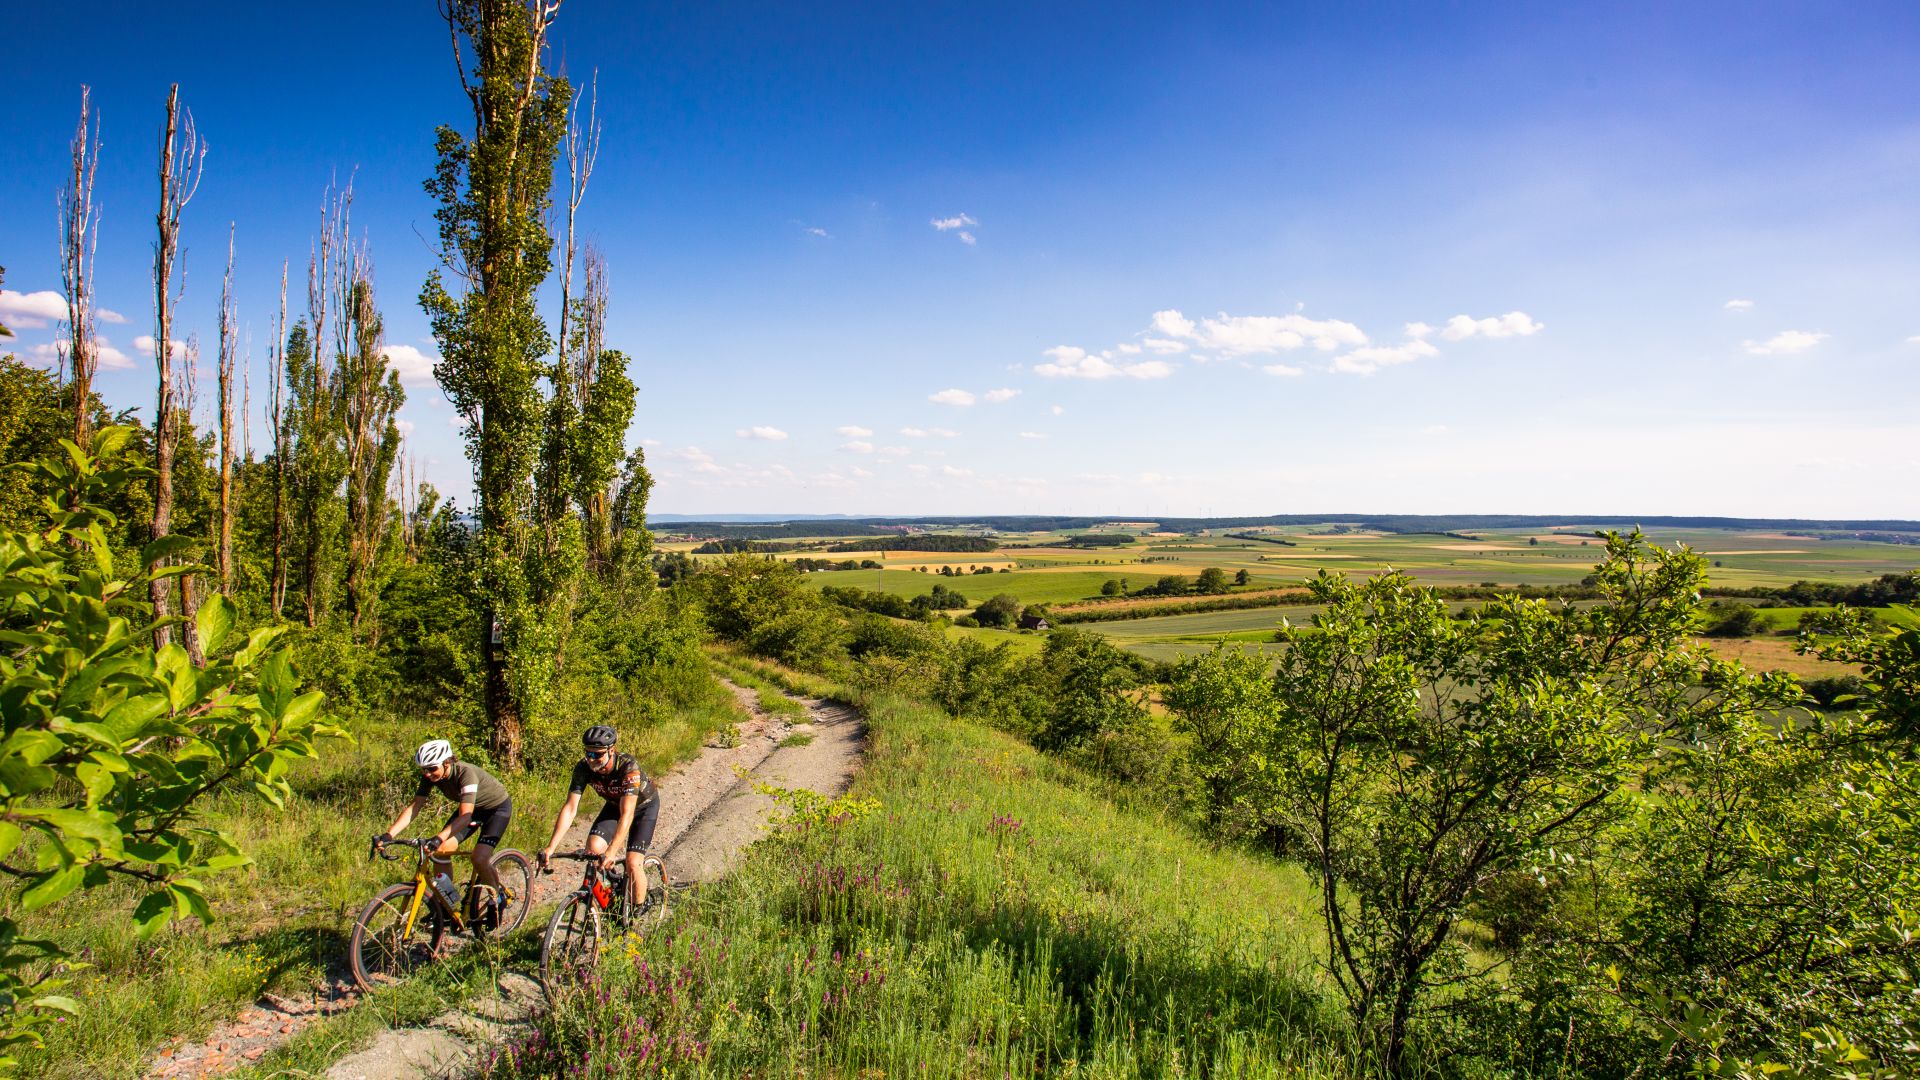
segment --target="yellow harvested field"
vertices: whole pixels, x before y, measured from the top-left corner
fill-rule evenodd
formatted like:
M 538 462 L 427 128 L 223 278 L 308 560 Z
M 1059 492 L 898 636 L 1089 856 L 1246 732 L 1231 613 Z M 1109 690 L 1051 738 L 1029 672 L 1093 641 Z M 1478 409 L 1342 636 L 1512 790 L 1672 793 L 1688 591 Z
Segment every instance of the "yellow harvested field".
M 1754 671 L 1784 671 L 1801 678 L 1830 677 L 1861 673 L 1857 665 L 1826 662 L 1811 656 L 1803 656 L 1796 652 L 1794 640 L 1787 638 L 1754 638 L 1750 639 L 1697 639 L 1724 659 L 1738 661 Z
M 1797 549 L 1780 548 L 1776 549 L 1751 549 L 1704 551 L 1698 554 L 1708 556 L 1774 555 L 1809 554 L 1809 549 Z
M 1472 552 L 1485 552 L 1522 550 L 1518 545 L 1499 543 L 1456 543 L 1452 544 L 1422 545 L 1427 549 L 1432 550 Z

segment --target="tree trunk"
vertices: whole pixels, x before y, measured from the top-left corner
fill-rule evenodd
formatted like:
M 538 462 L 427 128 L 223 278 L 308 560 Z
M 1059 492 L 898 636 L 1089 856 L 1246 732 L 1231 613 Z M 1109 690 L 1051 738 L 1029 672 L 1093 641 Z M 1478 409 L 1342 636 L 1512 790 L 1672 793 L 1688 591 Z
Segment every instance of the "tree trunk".
M 90 447 L 90 389 L 97 362 L 93 323 L 92 279 L 99 224 L 93 208 L 92 195 L 99 154 L 98 122 L 90 110 L 90 89 L 83 85 L 80 121 L 72 145 L 72 169 L 69 189 L 61 194 L 62 268 L 67 302 L 72 366 L 73 440 L 83 450 Z
M 169 91 L 160 160 L 160 202 L 154 272 L 156 307 L 155 355 L 158 380 L 154 429 L 155 497 L 151 521 L 151 535 L 156 540 L 170 534 L 173 499 L 172 471 L 177 433 L 172 358 L 172 272 L 177 250 L 180 213 L 192 192 L 185 184 L 193 173 L 195 142 L 189 117 L 177 158 L 176 138 L 181 135 L 177 83 Z M 171 582 L 164 578 L 150 581 L 150 596 L 157 621 L 171 615 Z M 172 642 L 169 628 L 158 626 L 154 631 L 155 647 L 163 648 Z
M 521 767 L 522 719 L 519 703 L 514 699 L 507 675 L 504 643 L 495 643 L 493 632 L 496 617 L 490 616 L 483 620 L 481 642 L 485 673 L 485 708 L 492 721 L 489 747 L 495 761 L 506 769 L 517 770 Z
M 273 357 L 272 418 L 274 437 L 275 471 L 272 546 L 272 578 L 270 588 L 270 603 L 273 617 L 278 620 L 283 610 L 287 580 L 285 541 L 286 525 L 285 505 L 288 449 L 284 415 L 285 374 L 287 329 L 286 316 L 288 278 L 287 263 L 283 260 L 283 269 L 280 308 Z
M 230 224 L 229 254 L 221 302 L 218 366 L 219 428 L 219 490 L 216 564 L 221 592 L 233 593 L 233 433 L 232 382 L 237 342 L 232 296 L 234 249 L 234 232 Z

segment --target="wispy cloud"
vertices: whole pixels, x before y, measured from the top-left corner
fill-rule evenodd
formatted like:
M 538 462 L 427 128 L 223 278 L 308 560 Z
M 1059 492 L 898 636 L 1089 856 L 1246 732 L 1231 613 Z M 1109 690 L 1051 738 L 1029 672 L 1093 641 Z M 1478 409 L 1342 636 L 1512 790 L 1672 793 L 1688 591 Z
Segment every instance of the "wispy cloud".
M 1010 388 L 1001 388 L 988 391 L 983 395 L 986 402 L 993 403 L 1004 403 L 1020 395 L 1021 390 Z
M 1370 375 L 1382 367 L 1395 366 L 1438 355 L 1439 350 L 1427 341 L 1417 338 L 1396 346 L 1369 346 L 1352 350 L 1335 358 L 1332 369 L 1335 373 Z
M 943 464 L 940 468 L 940 473 L 944 476 L 951 478 L 963 478 L 970 477 L 974 475 L 972 470 Z
M 1514 311 L 1504 315 L 1477 319 L 1464 315 L 1457 315 L 1451 318 L 1440 331 L 1440 337 L 1450 341 L 1459 341 L 1474 337 L 1503 338 L 1518 336 L 1529 336 L 1545 328 L 1524 312 Z
M 845 452 L 860 454 L 871 454 L 875 448 L 872 442 L 861 440 L 856 440 L 842 444 L 839 449 Z
M 800 228 L 803 234 L 822 239 L 828 239 L 832 238 L 832 234 L 824 228 L 815 226 L 800 225 Z
M 952 231 L 963 244 L 971 246 L 977 244 L 977 238 L 970 229 L 979 223 L 964 212 L 950 217 L 930 219 L 931 226 L 941 233 Z
M 1020 438 L 1034 440 L 1042 440 L 1048 437 L 1046 434 L 1037 432 L 1027 431 L 1022 431 L 1018 433 Z
M 872 429 L 856 425 L 847 425 L 836 428 L 836 434 L 848 438 L 864 438 L 871 437 L 874 433 Z
M 775 427 L 763 425 L 735 430 L 737 437 L 745 439 L 769 441 L 783 441 L 789 437 L 788 433 Z
M 1054 416 L 1062 415 L 1066 411 L 1064 407 L 1058 404 L 1050 405 L 1050 411 Z
M 1270 375 L 1281 377 L 1298 377 L 1305 374 L 1306 368 L 1299 366 L 1275 363 L 1262 366 L 1261 370 Z
M 1796 330 L 1785 330 L 1761 343 L 1751 340 L 1743 342 L 1743 349 L 1751 355 L 1784 355 L 1802 352 L 1815 346 L 1828 337 L 1827 333 Z
M 1345 345 L 1365 345 L 1368 337 L 1354 324 L 1340 320 L 1319 320 L 1296 314 L 1280 316 L 1232 316 L 1223 312 L 1214 317 L 1202 318 L 1197 324 L 1175 309 L 1155 313 L 1152 324 L 1159 337 L 1145 339 L 1148 345 L 1163 338 L 1169 344 L 1181 343 L 1229 356 L 1268 354 L 1310 346 L 1321 351 L 1331 351 Z
M 129 320 L 123 315 L 110 309 L 100 308 L 95 310 L 95 316 L 99 321 L 110 324 L 126 324 Z
M 976 401 L 976 396 L 968 391 L 956 388 L 949 388 L 927 396 L 928 400 L 935 403 L 961 407 L 972 406 Z
M 101 368 L 119 370 L 135 368 L 135 362 L 103 336 L 96 335 L 93 339 L 95 361 Z M 27 356 L 40 367 L 52 368 L 61 363 L 68 347 L 66 341 L 55 343 L 43 343 L 32 346 L 27 352 Z M 179 354 L 184 356 L 184 345 Z
M 1091 354 L 1079 347 L 1062 345 L 1044 351 L 1051 360 L 1035 365 L 1035 372 L 1048 378 L 1077 378 L 1099 380 L 1117 377 L 1140 379 L 1153 379 L 1164 378 L 1172 374 L 1172 367 L 1165 362 L 1157 360 L 1115 363 L 1106 355 Z
M 1748 311 L 1754 308 L 1754 301 L 1750 299 L 1729 299 L 1723 306 L 1724 309 L 1730 311 Z
M 928 428 L 910 427 L 902 427 L 897 431 L 901 435 L 912 438 L 926 438 L 930 437 L 947 438 L 954 438 L 958 436 L 958 431 L 941 427 Z

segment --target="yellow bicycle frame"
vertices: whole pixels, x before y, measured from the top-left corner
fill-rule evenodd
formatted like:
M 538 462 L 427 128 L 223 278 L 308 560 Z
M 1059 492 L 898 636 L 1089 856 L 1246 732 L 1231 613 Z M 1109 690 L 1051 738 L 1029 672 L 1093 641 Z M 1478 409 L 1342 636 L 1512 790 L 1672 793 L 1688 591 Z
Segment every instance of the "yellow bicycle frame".
M 432 888 L 428 874 L 432 858 L 424 851 L 420 851 L 413 892 L 403 930 L 403 939 L 410 936 L 416 924 L 423 899 L 432 896 L 432 902 L 443 908 L 448 907 Z M 467 929 L 458 911 L 448 910 L 447 914 L 457 931 Z M 452 863 L 450 857 L 447 861 L 447 867 L 450 875 Z

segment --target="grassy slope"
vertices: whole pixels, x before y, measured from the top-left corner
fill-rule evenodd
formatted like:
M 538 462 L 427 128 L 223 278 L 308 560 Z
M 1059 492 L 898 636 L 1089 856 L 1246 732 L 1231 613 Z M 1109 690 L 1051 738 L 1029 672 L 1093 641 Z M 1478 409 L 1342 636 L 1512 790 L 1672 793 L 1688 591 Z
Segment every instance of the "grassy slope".
M 327 744 L 320 760 L 297 767 L 292 781 L 296 794 L 282 814 L 254 800 L 226 799 L 207 808 L 206 825 L 232 832 L 255 861 L 254 866 L 207 879 L 217 922 L 209 928 L 178 920 L 146 944 L 136 941 L 126 916 L 138 894 L 118 886 L 79 895 L 48 912 L 20 916 L 14 891 L 0 899 L 26 933 L 57 939 L 93 964 L 75 985 L 82 1013 L 54 1029 L 46 1049 L 23 1058 L 22 1075 L 78 1078 L 136 1076 L 152 1052 L 174 1036 L 198 1037 L 269 990 L 302 1000 L 331 967 L 342 964 L 351 921 L 376 890 L 403 874 L 400 865 L 366 861 L 367 838 L 386 826 L 414 788 L 408 763 L 414 746 L 432 733 L 423 721 L 397 718 L 363 727 L 353 745 Z M 634 734 L 631 743 L 652 771 L 694 753 L 710 730 L 738 719 L 729 696 L 716 687 L 710 703 L 684 711 L 659 728 Z M 505 846 L 537 848 L 564 796 L 564 773 L 506 776 L 516 809 Z M 444 1009 L 452 981 L 426 993 L 404 987 L 365 1016 L 331 1022 L 333 1041 L 350 1040 L 416 1008 Z M 425 836 L 443 823 L 450 809 L 438 796 L 409 832 Z
M 736 874 L 682 902 L 669 929 L 612 953 L 603 969 L 608 986 L 565 1000 L 532 1037 L 495 1060 L 496 1076 L 650 1074 L 983 1076 L 1084 1073 L 1105 1076 L 1199 1072 L 1264 1075 L 1299 1067 L 1344 1073 L 1344 1039 L 1312 963 L 1320 932 L 1311 889 L 1297 870 L 1206 848 L 1157 816 L 1118 807 L 1084 776 L 1003 735 L 919 706 L 882 701 L 869 708 L 873 752 L 853 795 L 878 802 L 867 816 L 825 822 L 760 845 Z

